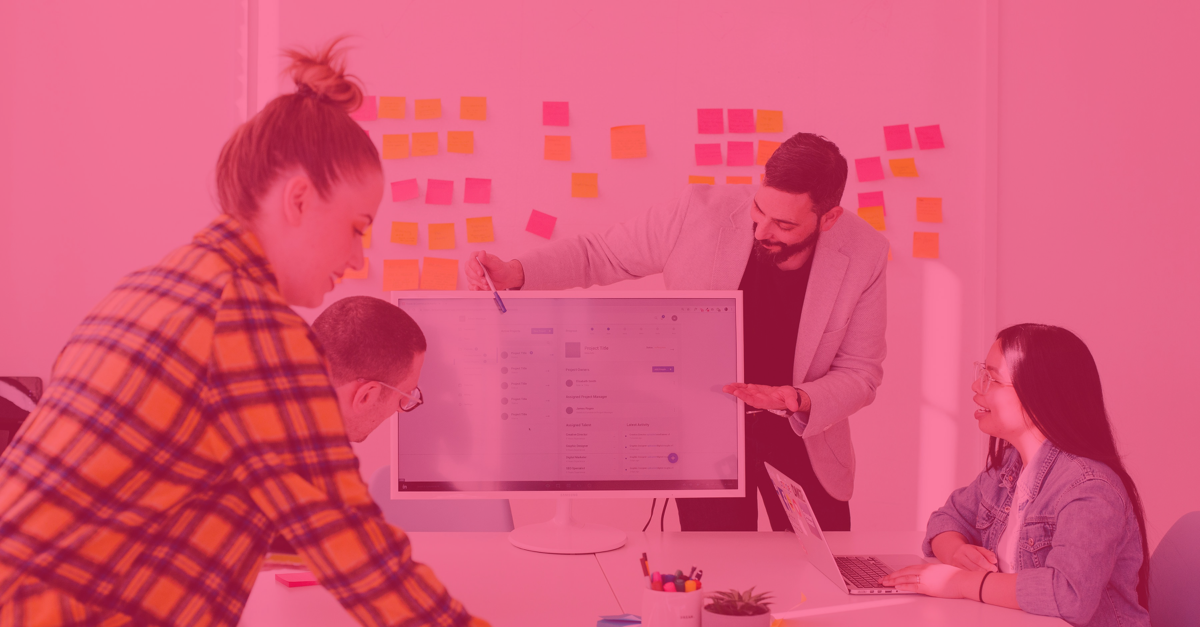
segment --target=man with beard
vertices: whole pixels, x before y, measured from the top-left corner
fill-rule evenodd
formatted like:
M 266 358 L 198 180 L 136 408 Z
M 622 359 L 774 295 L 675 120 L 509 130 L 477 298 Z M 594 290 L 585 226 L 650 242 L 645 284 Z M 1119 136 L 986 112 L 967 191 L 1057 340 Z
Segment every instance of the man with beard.
M 488 290 L 480 264 L 486 267 L 497 289 L 559 289 L 607 284 L 662 272 L 667 289 L 744 291 L 744 383 L 732 383 L 724 388 L 748 404 L 746 423 L 746 497 L 678 500 L 682 530 L 757 530 L 757 492 L 761 491 L 773 530 L 790 530 L 790 524 L 762 462 L 768 462 L 803 486 L 823 530 L 850 530 L 849 501 L 853 491 L 854 456 L 847 417 L 872 402 L 881 379 L 885 352 L 887 239 L 855 215 L 846 215 L 840 205 L 847 175 L 847 163 L 835 144 L 815 134 L 798 133 L 782 144 L 767 161 L 763 186 L 690 186 L 681 198 L 604 232 L 566 239 L 507 262 L 480 250 L 467 264 L 466 273 L 472 290 Z

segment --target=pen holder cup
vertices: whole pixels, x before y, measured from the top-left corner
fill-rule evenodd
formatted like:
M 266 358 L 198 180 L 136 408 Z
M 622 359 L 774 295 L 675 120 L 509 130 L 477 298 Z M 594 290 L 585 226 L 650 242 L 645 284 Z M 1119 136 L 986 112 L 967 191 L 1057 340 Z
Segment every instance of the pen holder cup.
M 642 627 L 701 627 L 701 610 L 704 594 L 702 590 L 691 592 L 664 592 L 645 589 L 641 609 Z

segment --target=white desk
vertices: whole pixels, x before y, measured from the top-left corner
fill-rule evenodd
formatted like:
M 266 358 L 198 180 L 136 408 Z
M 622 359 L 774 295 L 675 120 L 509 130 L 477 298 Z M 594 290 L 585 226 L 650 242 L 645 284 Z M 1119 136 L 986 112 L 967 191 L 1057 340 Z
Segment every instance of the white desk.
M 656 570 L 703 568 L 706 590 L 755 587 L 775 593 L 775 611 L 812 610 L 812 614 L 785 622 L 785 626 L 861 625 L 899 627 L 912 625 L 1063 626 L 1066 622 L 970 601 L 935 599 L 917 595 L 877 596 L 851 596 L 836 587 L 802 558 L 800 545 L 791 534 L 758 532 L 631 534 L 625 548 L 597 555 L 559 556 L 526 552 L 509 545 L 506 533 L 411 533 L 414 558 L 430 566 L 451 593 L 473 613 L 489 621 L 495 627 L 592 627 L 600 614 L 640 613 L 643 581 L 637 559 L 644 550 Z M 240 624 L 247 627 L 357 625 L 327 591 L 318 586 L 289 589 L 275 582 L 273 576 L 285 569 L 259 573 Z M 842 532 L 827 534 L 835 554 L 919 553 L 920 533 L 889 534 Z

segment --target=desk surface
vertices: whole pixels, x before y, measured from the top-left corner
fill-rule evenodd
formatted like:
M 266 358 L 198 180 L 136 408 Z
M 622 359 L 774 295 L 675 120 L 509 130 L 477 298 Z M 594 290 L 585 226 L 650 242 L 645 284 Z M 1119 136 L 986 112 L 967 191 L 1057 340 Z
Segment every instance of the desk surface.
M 733 532 L 717 533 L 633 533 L 623 549 L 595 555 L 560 556 L 527 552 L 508 544 L 507 533 L 447 533 L 411 532 L 414 558 L 430 566 L 449 590 L 474 614 L 488 620 L 494 627 L 593 626 L 601 614 L 639 613 L 644 582 L 637 561 L 642 551 L 647 552 L 653 569 L 703 567 L 706 590 L 755 587 L 775 593 L 774 611 L 800 610 L 808 615 L 785 622 L 786 627 L 836 625 L 978 625 L 982 626 L 1065 625 L 1062 621 L 969 601 L 936 599 L 915 595 L 880 597 L 847 595 L 803 559 L 800 545 L 790 533 Z M 259 573 L 240 624 L 250 626 L 357 625 L 327 591 L 317 586 L 290 589 L 274 582 L 274 575 L 289 570 L 272 570 Z M 826 534 L 836 554 L 893 553 L 918 553 L 920 534 L 842 532 Z

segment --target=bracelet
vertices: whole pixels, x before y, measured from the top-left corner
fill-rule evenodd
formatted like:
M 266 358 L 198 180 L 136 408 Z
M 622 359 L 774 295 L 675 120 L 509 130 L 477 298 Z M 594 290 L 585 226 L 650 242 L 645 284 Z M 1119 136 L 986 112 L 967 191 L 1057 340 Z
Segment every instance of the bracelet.
M 983 577 L 981 581 L 978 593 L 978 598 L 979 602 L 983 603 L 982 596 L 982 591 L 987 578 L 993 571 L 987 571 Z

